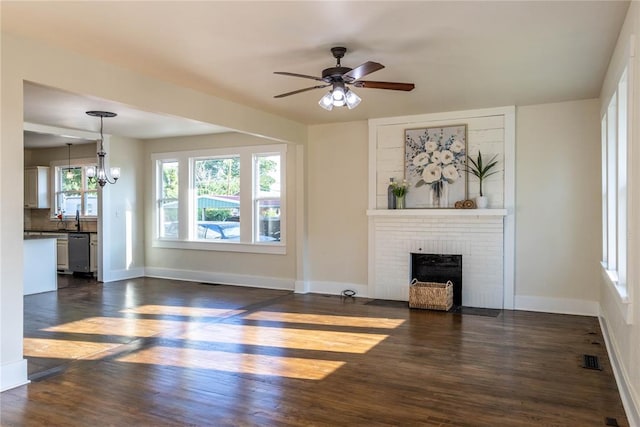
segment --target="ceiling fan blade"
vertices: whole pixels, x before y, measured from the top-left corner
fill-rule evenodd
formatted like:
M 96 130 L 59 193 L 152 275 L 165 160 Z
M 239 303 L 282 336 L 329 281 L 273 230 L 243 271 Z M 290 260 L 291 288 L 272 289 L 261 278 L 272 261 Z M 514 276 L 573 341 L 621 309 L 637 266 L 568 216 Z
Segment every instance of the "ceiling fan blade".
M 384 65 L 375 62 L 369 61 L 364 63 L 348 72 L 343 75 L 342 77 L 352 81 L 357 80 L 369 74 L 384 68 Z
M 416 86 L 412 83 L 385 82 L 375 81 L 357 81 L 353 83 L 353 86 L 363 88 L 386 89 L 390 90 L 409 91 L 413 90 Z
M 286 72 L 274 72 L 274 74 L 284 75 L 289 76 L 304 78 L 311 79 L 319 81 L 324 81 L 322 78 L 318 77 L 301 74 Z
M 316 89 L 324 88 L 330 86 L 330 84 L 325 84 L 327 85 L 319 85 L 302 89 L 297 90 L 290 92 L 274 96 L 274 98 L 281 98 L 292 95 L 311 90 Z

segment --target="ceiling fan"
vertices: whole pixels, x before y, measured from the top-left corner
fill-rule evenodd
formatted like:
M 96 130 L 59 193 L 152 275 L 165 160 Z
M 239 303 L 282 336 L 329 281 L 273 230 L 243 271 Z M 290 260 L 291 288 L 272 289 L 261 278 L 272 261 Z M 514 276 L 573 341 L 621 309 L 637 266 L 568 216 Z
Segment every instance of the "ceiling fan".
M 334 109 L 332 107 L 346 106 L 350 109 L 355 108 L 361 101 L 360 97 L 350 90 L 347 86 L 351 86 L 361 88 L 368 88 L 407 91 L 413 90 L 415 86 L 413 83 L 383 82 L 379 81 L 359 80 L 364 76 L 384 68 L 382 64 L 370 61 L 363 63 L 355 68 L 343 67 L 340 62 L 347 50 L 345 47 L 334 47 L 330 49 L 337 62 L 335 67 L 326 68 L 322 72 L 322 77 L 311 76 L 302 74 L 287 72 L 273 72 L 276 74 L 311 79 L 325 83 L 314 86 L 289 92 L 274 96 L 274 98 L 281 98 L 307 91 L 332 86 L 331 90 L 319 101 L 320 106 L 328 110 Z

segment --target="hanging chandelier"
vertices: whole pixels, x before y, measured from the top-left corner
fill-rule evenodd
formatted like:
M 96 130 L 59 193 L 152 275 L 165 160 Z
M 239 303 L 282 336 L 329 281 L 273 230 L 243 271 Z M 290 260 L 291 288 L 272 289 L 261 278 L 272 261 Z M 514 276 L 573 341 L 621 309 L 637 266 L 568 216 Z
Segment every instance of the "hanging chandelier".
M 104 150 L 103 143 L 103 120 L 105 117 L 110 118 L 117 116 L 117 113 L 102 111 L 87 111 L 86 114 L 93 117 L 100 117 L 100 130 L 99 149 L 97 153 L 97 168 L 92 166 L 87 168 L 87 175 L 90 180 L 96 180 L 100 187 L 104 187 L 108 183 L 114 185 L 120 176 L 120 167 L 111 167 L 108 174 L 105 165 L 105 158 L 107 154 Z

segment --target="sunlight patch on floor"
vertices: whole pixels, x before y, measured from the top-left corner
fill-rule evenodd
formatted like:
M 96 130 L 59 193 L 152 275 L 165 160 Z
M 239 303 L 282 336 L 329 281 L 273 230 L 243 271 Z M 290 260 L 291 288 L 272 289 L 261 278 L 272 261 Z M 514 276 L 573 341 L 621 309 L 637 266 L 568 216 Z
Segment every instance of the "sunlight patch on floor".
M 223 318 L 243 313 L 247 310 L 236 310 L 216 308 L 191 307 L 177 306 L 152 305 L 137 306 L 139 307 L 125 309 L 120 311 L 122 313 L 155 315 L 173 315 L 191 317 L 210 317 Z
M 345 362 L 275 356 L 225 352 L 183 348 L 165 347 L 159 346 L 146 349 L 117 358 L 119 362 L 172 366 L 184 368 L 199 369 L 207 369 L 226 372 L 274 376 L 290 378 L 314 380 L 321 380 L 345 364 Z
M 291 313 L 266 311 L 259 311 L 245 316 L 244 319 L 250 320 L 283 322 L 338 326 L 359 327 L 394 329 L 406 321 L 403 319 L 395 319 L 371 317 L 364 317 L 342 316 L 319 314 Z
M 106 317 L 94 317 L 71 322 L 43 329 L 43 331 L 53 332 L 76 333 L 103 335 L 115 335 L 133 337 L 148 337 L 160 334 L 164 335 L 169 333 L 189 328 L 190 322 L 167 320 L 143 319 Z
M 385 339 L 388 335 L 379 334 L 297 329 L 289 328 L 223 324 L 209 324 L 200 328 L 186 331 L 177 338 L 200 341 L 226 343 L 296 349 L 324 351 L 354 353 L 365 353 Z
M 117 343 L 101 343 L 71 340 L 62 340 L 38 338 L 23 338 L 24 351 L 24 356 L 28 357 L 51 358 L 76 359 L 86 359 L 91 360 L 101 358 L 103 352 L 113 349 L 121 345 Z

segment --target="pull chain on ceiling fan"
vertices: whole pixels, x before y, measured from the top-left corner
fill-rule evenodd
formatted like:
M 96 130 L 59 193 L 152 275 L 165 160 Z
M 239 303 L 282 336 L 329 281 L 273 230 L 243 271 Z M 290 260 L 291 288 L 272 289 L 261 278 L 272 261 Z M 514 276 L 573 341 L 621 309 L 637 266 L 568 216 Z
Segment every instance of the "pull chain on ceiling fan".
M 331 86 L 331 90 L 319 100 L 319 105 L 327 110 L 331 110 L 335 107 L 347 106 L 350 109 L 354 108 L 361 102 L 361 98 L 346 86 L 351 86 L 361 88 L 368 88 L 392 90 L 409 91 L 413 90 L 415 86 L 413 83 L 407 83 L 372 81 L 359 80 L 364 76 L 384 68 L 382 64 L 370 61 L 364 63 L 352 69 L 341 65 L 341 58 L 343 58 L 347 50 L 345 47 L 332 47 L 331 51 L 336 61 L 336 66 L 322 70 L 322 77 L 318 77 L 295 73 L 287 72 L 273 72 L 276 74 L 316 80 L 325 83 L 314 86 L 289 92 L 274 96 L 274 98 L 281 98 L 311 90 L 325 88 Z

